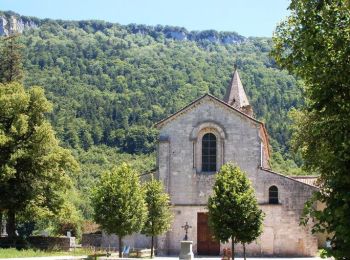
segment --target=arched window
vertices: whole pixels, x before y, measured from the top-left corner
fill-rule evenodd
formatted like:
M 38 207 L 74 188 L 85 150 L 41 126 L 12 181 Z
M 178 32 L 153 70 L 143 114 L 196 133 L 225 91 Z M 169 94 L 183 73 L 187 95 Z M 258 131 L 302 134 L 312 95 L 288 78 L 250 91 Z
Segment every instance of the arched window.
M 278 196 L 278 188 L 275 186 L 271 186 L 269 189 L 269 204 L 277 204 L 279 203 Z
M 216 136 L 212 133 L 208 133 L 203 136 L 202 141 L 202 171 L 205 172 L 212 172 L 216 171 L 217 159 L 216 140 Z

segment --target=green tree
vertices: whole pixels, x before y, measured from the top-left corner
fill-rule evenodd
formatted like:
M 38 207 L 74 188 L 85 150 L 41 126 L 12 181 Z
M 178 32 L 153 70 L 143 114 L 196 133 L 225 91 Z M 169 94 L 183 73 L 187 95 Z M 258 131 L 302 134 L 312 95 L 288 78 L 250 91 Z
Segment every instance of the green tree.
M 82 221 L 83 221 L 80 213 L 72 203 L 71 203 L 67 200 L 63 205 L 57 215 L 54 216 L 53 221 L 54 229 L 54 233 L 58 235 L 66 235 L 68 231 L 70 231 L 72 236 L 73 236 L 77 238 L 81 238 L 81 232 Z
M 330 237 L 332 248 L 328 251 L 329 255 L 339 259 L 350 259 L 350 195 L 349 191 L 350 183 L 349 167 L 350 163 L 350 78 L 349 74 L 350 68 L 350 2 L 346 0 L 292 0 L 290 6 L 291 14 L 288 19 L 277 27 L 274 39 L 274 49 L 273 54 L 279 64 L 284 68 L 302 78 L 305 83 L 305 92 L 307 101 L 302 112 L 293 112 L 295 122 L 293 142 L 294 148 L 300 150 L 304 159 L 306 169 L 320 173 L 319 181 L 320 189 L 307 205 L 305 218 L 302 223 L 306 223 L 309 217 L 317 220 L 313 228 L 313 232 L 327 232 Z M 319 201 L 325 204 L 325 210 L 318 210 L 312 207 L 313 201 Z
M 21 81 L 23 77 L 22 55 L 22 51 L 23 45 L 19 43 L 19 35 L 11 35 L 13 36 L 6 37 L 1 39 L 0 56 L 0 83 L 8 83 L 14 81 Z
M 141 231 L 144 222 L 147 216 L 147 209 L 144 198 L 144 192 L 140 183 L 138 174 L 129 166 L 125 162 L 120 166 L 114 168 L 110 171 L 105 172 L 101 177 L 92 194 L 92 202 L 94 210 L 94 217 L 96 222 L 109 234 L 114 234 L 118 235 L 119 241 L 119 257 L 122 257 L 122 238 L 133 233 Z
M 40 234 L 44 231 L 48 233 L 48 235 L 57 236 L 66 235 L 67 231 L 71 231 L 72 236 L 77 237 L 75 238 L 80 239 L 82 230 L 81 229 L 83 220 L 80 212 L 71 201 L 64 197 L 73 196 L 70 189 L 69 192 L 65 194 L 62 194 L 63 204 L 53 212 L 43 207 L 38 207 L 34 202 L 27 206 L 26 210 L 21 212 L 17 217 L 18 222 L 17 226 L 26 226 L 33 224 L 33 228 L 30 233 L 28 231 L 27 236 L 32 234 L 36 235 Z M 19 231 L 19 235 L 21 235 Z
M 232 257 L 234 260 L 234 243 L 243 243 L 244 245 L 253 241 L 261 234 L 262 230 L 263 214 L 262 210 L 258 208 L 257 201 L 251 184 L 245 173 L 238 167 L 238 166 L 228 163 L 223 165 L 216 177 L 212 195 L 208 198 L 209 224 L 215 237 L 222 242 L 226 242 L 231 238 L 232 250 Z
M 169 195 L 164 192 L 163 186 L 161 182 L 153 179 L 144 185 L 145 187 L 145 199 L 148 210 L 148 215 L 141 233 L 151 237 L 151 258 L 153 258 L 154 236 L 160 235 L 167 231 L 170 227 L 171 221 L 173 216 L 171 212 Z
M 60 147 L 51 126 L 45 118 L 45 114 L 51 110 L 51 104 L 46 100 L 43 89 L 39 87 L 34 87 L 26 91 L 20 83 L 0 84 L 0 188 L 1 192 L 0 203 L 0 209 L 7 212 L 7 234 L 12 237 L 16 236 L 16 214 L 26 209 L 27 205 L 33 203 L 37 206 L 48 208 L 53 211 L 57 211 L 62 203 L 62 198 L 60 194 L 70 187 L 70 179 L 68 172 L 78 169 L 78 165 L 69 151 Z

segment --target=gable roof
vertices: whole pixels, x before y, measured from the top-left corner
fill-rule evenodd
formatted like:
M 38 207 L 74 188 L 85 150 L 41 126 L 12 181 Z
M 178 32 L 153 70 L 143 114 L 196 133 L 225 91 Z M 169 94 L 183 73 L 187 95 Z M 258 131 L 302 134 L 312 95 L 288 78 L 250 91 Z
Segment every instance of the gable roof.
M 263 171 L 268 172 L 279 176 L 296 182 L 304 185 L 312 187 L 316 189 L 320 189 L 318 187 L 313 184 L 306 182 L 303 181 L 298 179 L 299 178 L 295 178 L 295 176 L 287 176 L 280 173 L 275 172 L 271 170 L 261 167 L 258 167 Z
M 228 104 L 214 96 L 208 93 L 206 93 L 206 94 L 193 101 L 189 104 L 183 108 L 171 115 L 164 119 L 160 121 L 155 124 L 156 127 L 159 128 L 166 123 L 175 117 L 176 117 L 184 113 L 193 107 L 203 99 L 207 97 L 236 112 L 245 117 L 249 119 L 255 123 L 262 125 L 264 125 L 264 123 L 244 113 L 238 109 Z
M 248 119 L 254 123 L 260 126 L 264 136 L 262 138 L 265 143 L 268 155 L 268 157 L 270 157 L 269 140 L 266 128 L 264 123 L 250 116 L 236 108 L 232 106 L 212 95 L 208 93 L 204 95 L 193 101 L 189 104 L 175 113 L 160 121 L 155 124 L 155 127 L 160 128 L 165 124 L 171 120 L 185 113 L 193 107 L 198 103 L 205 98 L 208 98 L 218 103 L 235 112 L 236 112 L 241 115 Z
M 309 184 L 313 186 L 314 186 L 318 187 L 319 185 L 318 180 L 318 176 L 291 176 L 292 178 L 304 183 Z

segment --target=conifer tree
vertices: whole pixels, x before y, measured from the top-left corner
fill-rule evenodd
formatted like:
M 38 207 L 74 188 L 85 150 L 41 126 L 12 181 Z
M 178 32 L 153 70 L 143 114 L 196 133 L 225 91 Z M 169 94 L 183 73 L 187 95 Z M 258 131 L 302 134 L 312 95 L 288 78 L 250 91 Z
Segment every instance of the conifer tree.
M 172 218 L 169 195 L 164 192 L 162 182 L 153 179 L 145 184 L 145 199 L 148 210 L 147 220 L 146 218 L 145 224 L 141 233 L 151 237 L 151 259 L 153 256 L 154 240 L 154 236 L 161 235 L 169 229 Z
M 94 190 L 93 189 L 92 200 L 94 211 L 94 217 L 96 222 L 109 234 L 117 234 L 119 241 L 119 257 L 122 257 L 122 241 L 123 237 L 141 231 L 145 220 L 147 216 L 147 209 L 144 197 L 144 192 L 141 186 L 138 174 L 129 166 L 125 162 L 122 165 L 104 173 L 101 177 Z
M 232 257 L 234 260 L 234 243 L 243 243 L 244 245 L 253 241 L 261 234 L 262 230 L 263 214 L 262 210 L 258 208 L 257 201 L 253 189 L 249 180 L 243 171 L 239 167 L 229 163 L 223 165 L 217 175 L 213 189 L 213 194 L 208 198 L 209 224 L 215 237 L 222 242 L 228 242 L 231 238 L 232 252 Z
M 22 49 L 23 47 L 19 40 L 19 35 L 12 35 L 1 39 L 0 58 L 0 83 L 7 83 L 11 82 L 16 81 L 20 82 L 23 77 L 22 54 Z

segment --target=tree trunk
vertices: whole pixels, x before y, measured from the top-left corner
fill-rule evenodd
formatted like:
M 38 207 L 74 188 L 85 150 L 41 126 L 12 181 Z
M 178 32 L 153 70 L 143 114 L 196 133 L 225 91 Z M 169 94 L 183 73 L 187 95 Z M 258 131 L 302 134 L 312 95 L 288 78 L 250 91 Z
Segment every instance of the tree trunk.
M 0 211 L 0 237 L 3 233 L 3 212 Z
M 151 258 L 153 258 L 153 254 L 154 242 L 154 237 L 152 234 L 151 239 Z
M 246 260 L 246 247 L 244 242 L 243 244 L 243 250 L 244 260 Z
M 122 237 L 120 236 L 118 236 L 119 242 L 119 258 L 122 258 L 123 256 L 122 240 Z
M 232 256 L 232 260 L 234 260 L 234 238 L 231 238 L 231 246 Z
M 9 210 L 7 214 L 8 218 L 7 217 L 6 229 L 8 236 L 8 237 L 13 238 L 17 236 L 16 233 L 16 226 L 15 211 L 13 210 Z

